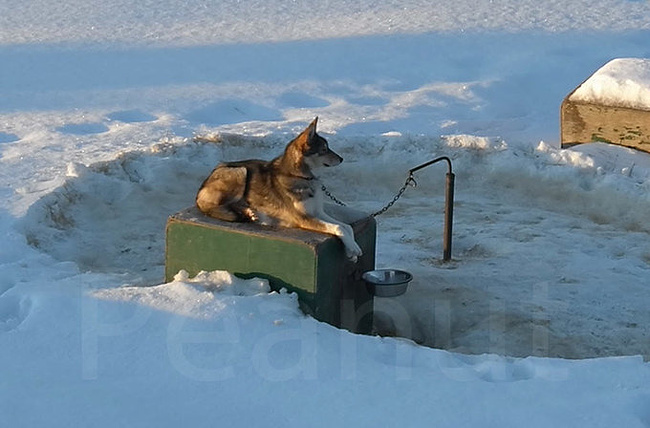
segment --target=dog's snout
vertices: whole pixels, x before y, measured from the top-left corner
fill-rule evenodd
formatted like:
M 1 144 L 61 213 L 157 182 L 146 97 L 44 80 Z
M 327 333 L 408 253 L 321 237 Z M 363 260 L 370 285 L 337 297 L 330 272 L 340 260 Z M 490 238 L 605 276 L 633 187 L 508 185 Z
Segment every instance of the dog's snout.
M 326 167 L 327 167 L 335 166 L 339 164 L 344 160 L 341 156 L 334 152 L 330 150 L 329 155 L 327 161 L 323 163 Z

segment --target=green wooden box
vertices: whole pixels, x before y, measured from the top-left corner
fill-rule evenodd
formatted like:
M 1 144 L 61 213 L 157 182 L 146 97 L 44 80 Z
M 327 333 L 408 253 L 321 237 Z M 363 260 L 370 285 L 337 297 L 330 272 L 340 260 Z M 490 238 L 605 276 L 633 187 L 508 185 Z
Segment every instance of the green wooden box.
M 372 328 L 373 308 L 373 297 L 369 293 L 361 276 L 366 271 L 375 269 L 376 221 L 362 212 L 343 207 L 327 204 L 325 209 L 328 214 L 351 225 L 354 230 L 356 239 L 364 254 L 355 264 L 346 259 L 342 242 L 334 236 L 301 229 L 272 228 L 250 223 L 237 223 L 225 222 L 205 216 L 194 207 L 186 209 L 171 216 L 167 221 L 165 275 L 167 281 L 171 281 L 176 273 L 183 268 L 193 277 L 200 271 L 225 270 L 243 278 L 259 277 L 267 279 L 272 289 L 277 291 L 283 288 L 298 294 L 301 308 L 316 319 L 358 333 L 369 334 Z

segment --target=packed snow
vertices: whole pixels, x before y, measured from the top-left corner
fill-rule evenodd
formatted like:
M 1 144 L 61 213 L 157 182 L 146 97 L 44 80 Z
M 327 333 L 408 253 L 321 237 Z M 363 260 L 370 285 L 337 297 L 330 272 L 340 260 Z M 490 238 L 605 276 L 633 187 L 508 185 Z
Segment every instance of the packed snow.
M 141 0 L 136 3 L 126 0 L 113 0 L 109 2 L 70 0 L 63 3 L 53 3 L 47 0 L 3 0 L 2 5 L 5 11 L 0 17 L 0 44 L 5 45 L 40 43 L 44 44 L 65 42 L 113 45 L 198 46 L 228 43 L 309 40 L 330 38 L 427 33 L 432 31 L 456 33 L 471 30 L 492 30 L 514 32 L 525 30 L 530 32 L 545 31 L 594 30 L 611 32 L 650 29 L 647 18 L 650 10 L 646 0 L 574 0 L 569 4 L 563 1 L 549 0 L 541 4 L 536 0 L 484 0 L 453 2 L 438 0 L 361 1 L 337 0 L 272 0 L 223 0 L 218 2 L 190 1 L 180 6 L 176 0 Z
M 603 105 L 625 107 L 643 110 L 650 110 L 650 59 L 628 58 L 618 58 L 609 62 L 599 69 L 573 92 L 570 97 L 571 100 L 595 103 Z
M 558 116 L 561 100 L 605 62 L 609 94 L 644 100 L 650 47 L 650 2 L 626 0 L 544 2 L 501 0 L 441 2 L 419 1 L 232 1 L 210 2 L 93 0 L 64 2 L 0 0 L 0 232 L 5 238 L 0 250 L 0 425 L 5 426 L 364 426 L 650 426 L 650 309 L 650 223 L 650 154 L 598 143 L 560 150 Z M 169 283 L 163 283 L 164 225 L 169 215 L 192 204 L 198 186 L 218 161 L 273 157 L 316 115 L 320 132 L 346 161 L 321 175 L 330 190 L 353 207 L 372 213 L 393 198 L 411 167 L 443 154 L 450 157 L 457 177 L 452 263 L 441 262 L 445 168 L 436 165 L 416 173 L 417 185 L 378 220 L 377 266 L 408 270 L 415 276 L 406 295 L 375 300 L 377 336 L 354 335 L 303 315 L 294 294 L 272 291 L 263 279 L 242 280 L 227 272 L 204 272 L 192 279 L 183 270 Z M 628 80 L 639 84 L 633 98 Z

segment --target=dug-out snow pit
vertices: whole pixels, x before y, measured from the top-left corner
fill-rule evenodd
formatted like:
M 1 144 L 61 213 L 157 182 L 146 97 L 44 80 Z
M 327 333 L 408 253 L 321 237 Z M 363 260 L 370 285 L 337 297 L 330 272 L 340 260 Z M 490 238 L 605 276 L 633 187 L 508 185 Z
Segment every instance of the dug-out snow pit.
M 440 263 L 444 199 L 444 171 L 418 175 L 418 188 L 407 191 L 395 206 L 377 219 L 377 268 L 403 269 L 414 275 L 406 293 L 398 297 L 375 299 L 375 332 L 411 338 L 421 344 L 471 354 L 492 353 L 515 356 L 530 355 L 575 358 L 638 354 L 650 357 L 650 347 L 645 326 L 650 325 L 648 274 L 650 267 L 647 216 L 650 202 L 640 183 L 649 176 L 638 155 L 616 146 L 616 160 L 609 156 L 603 161 L 572 151 L 558 151 L 542 145 L 535 151 L 509 149 L 503 143 L 475 145 L 475 138 L 459 136 L 449 145 L 449 139 L 403 137 L 330 139 L 331 146 L 346 159 L 340 166 L 323 171 L 323 178 L 329 189 L 356 209 L 372 213 L 395 195 L 408 168 L 441 154 L 452 156 L 457 173 L 453 262 Z M 253 158 L 270 159 L 280 153 L 288 140 L 286 136 L 260 138 L 229 136 L 175 145 L 161 145 L 146 151 L 123 154 L 113 160 L 88 166 L 70 165 L 66 183 L 31 206 L 21 225 L 28 243 L 57 259 L 76 263 L 84 271 L 128 274 L 120 283 L 147 285 L 160 283 L 164 275 L 165 224 L 168 216 L 191 205 L 202 181 L 219 161 Z M 623 175 L 620 168 L 635 164 L 634 169 Z

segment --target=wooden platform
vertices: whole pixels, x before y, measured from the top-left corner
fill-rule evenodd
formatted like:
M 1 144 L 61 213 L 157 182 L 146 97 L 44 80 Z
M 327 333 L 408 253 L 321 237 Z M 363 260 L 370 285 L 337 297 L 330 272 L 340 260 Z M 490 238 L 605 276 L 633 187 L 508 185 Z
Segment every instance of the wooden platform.
M 561 142 L 563 148 L 582 143 L 601 142 L 615 144 L 640 150 L 650 152 L 650 111 L 639 110 L 626 108 L 571 101 L 567 97 L 562 104 L 561 111 Z
M 599 102 L 597 95 L 586 98 L 574 95 L 582 86 L 588 84 L 593 77 L 617 60 L 613 60 L 600 69 L 576 88 L 563 100 L 560 111 L 561 143 L 563 148 L 577 144 L 599 142 L 615 144 L 644 151 L 650 152 L 650 108 L 643 105 L 639 107 L 630 107 L 629 101 L 624 99 L 624 90 L 621 90 L 621 100 L 610 96 Z M 629 62 L 633 68 L 635 64 L 644 64 L 638 60 L 633 60 Z M 645 82 L 639 82 L 640 88 L 644 89 Z
M 165 280 L 170 281 L 179 270 L 184 269 L 192 276 L 202 270 L 226 270 L 242 278 L 258 277 L 267 279 L 274 291 L 283 288 L 298 294 L 302 309 L 317 319 L 354 332 L 369 334 L 372 328 L 373 300 L 360 276 L 366 271 L 374 269 L 375 259 L 376 221 L 362 212 L 328 204 L 325 209 L 330 215 L 352 225 L 356 239 L 365 254 L 355 263 L 347 260 L 341 240 L 333 236 L 300 229 L 272 228 L 250 223 L 233 223 L 220 221 L 203 215 L 194 206 L 173 215 L 167 220 Z

